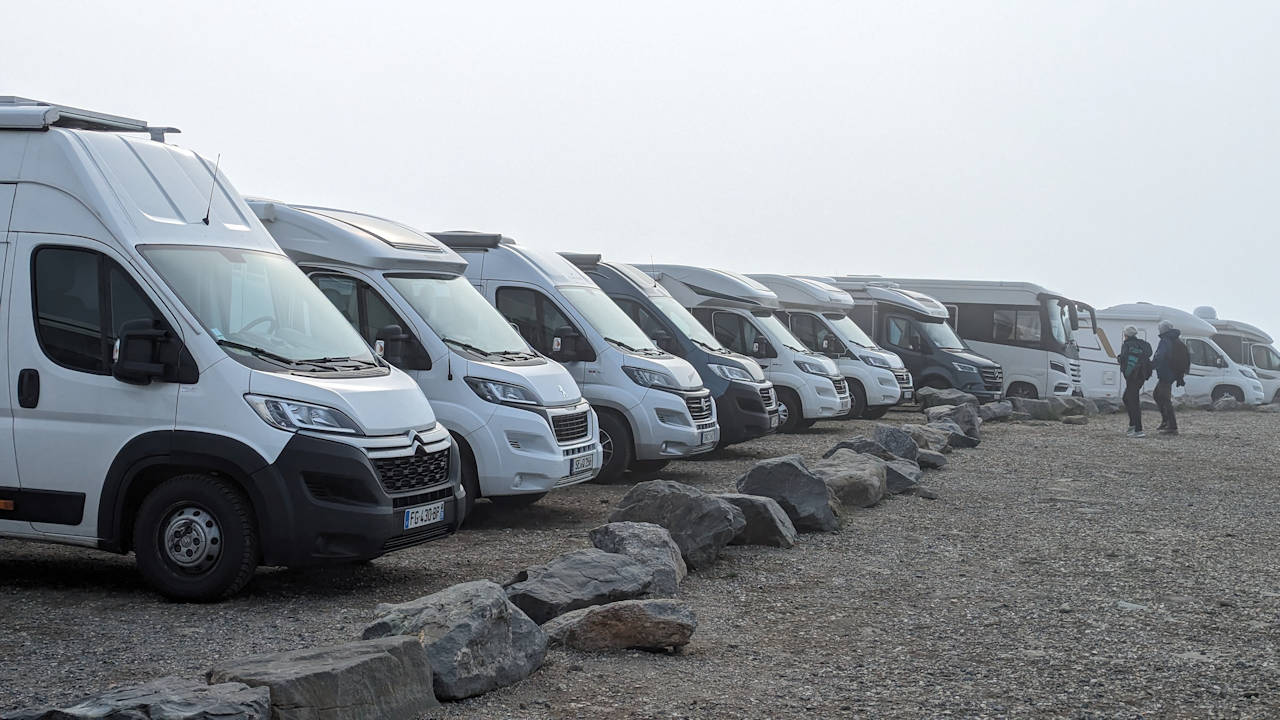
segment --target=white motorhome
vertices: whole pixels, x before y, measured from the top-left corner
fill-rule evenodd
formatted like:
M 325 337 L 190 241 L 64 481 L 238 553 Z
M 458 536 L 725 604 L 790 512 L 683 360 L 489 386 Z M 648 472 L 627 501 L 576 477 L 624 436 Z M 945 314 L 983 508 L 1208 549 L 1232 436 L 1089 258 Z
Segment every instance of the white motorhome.
M 815 279 L 775 274 L 747 274 L 770 289 L 778 296 L 781 314 L 792 333 L 810 349 L 821 353 L 834 360 L 847 383 L 851 399 L 850 417 L 880 418 L 901 400 L 912 400 L 914 393 L 911 376 L 898 356 L 879 347 L 850 317 L 855 302 L 845 291 Z
M 536 353 L 463 275 L 467 262 L 437 240 L 394 221 L 356 212 L 251 199 L 249 203 L 273 237 L 372 346 L 382 345 L 384 358 L 411 375 L 429 398 L 439 420 L 452 433 L 462 458 L 461 476 L 469 504 L 479 497 L 507 505 L 534 503 L 552 489 L 591 480 L 602 465 L 596 416 L 566 368 Z
M 521 245 L 502 235 L 460 231 L 431 234 L 468 260 L 466 276 L 538 352 L 566 365 L 598 416 L 603 465 L 597 477 L 602 481 L 616 480 L 627 470 L 643 473 L 658 471 L 672 460 L 707 452 L 718 446 L 720 433 L 713 399 L 691 364 L 659 348 L 588 276 L 561 255 Z
M 1140 302 L 1099 309 L 1095 312 L 1100 349 L 1081 348 L 1082 359 L 1117 365 L 1116 353 L 1122 345 L 1124 328 L 1132 324 L 1138 331 L 1138 336 L 1156 348 L 1159 342 L 1157 326 L 1161 320 L 1169 320 L 1181 333 L 1181 339 L 1186 344 L 1191 360 L 1191 369 L 1185 379 L 1185 387 L 1172 390 L 1175 396 L 1184 394 L 1196 397 L 1207 397 L 1216 400 L 1229 395 L 1244 403 L 1257 404 L 1264 402 L 1263 388 L 1253 370 L 1235 363 L 1212 339 L 1216 331 L 1212 324 L 1187 312 L 1171 307 Z M 1154 373 L 1143 389 L 1149 391 L 1156 385 L 1157 378 Z M 1086 395 L 1096 395 L 1095 389 L 1086 387 Z
M 167 596 L 187 600 L 217 599 L 244 587 L 258 564 L 293 566 L 359 561 L 450 534 L 462 520 L 457 451 L 413 379 L 376 357 L 350 325 L 284 254 L 213 162 L 162 140 L 168 128 L 149 127 L 145 122 L 6 96 L 0 99 L 0 214 L 3 303 L 0 307 L 0 369 L 12 390 L 0 427 L 0 535 L 134 553 L 143 579 Z
M 755 358 L 763 368 L 767 379 L 774 384 L 779 406 L 779 431 L 786 432 L 810 426 L 818 420 L 842 417 L 849 413 L 851 402 L 845 378 L 832 360 L 805 347 L 775 315 L 780 309 L 776 294 L 755 280 L 732 272 L 681 265 L 637 265 L 659 282 L 709 330 L 721 344 L 736 352 Z
M 1193 314 L 1213 325 L 1215 329 L 1213 340 L 1232 360 L 1253 370 L 1263 387 L 1264 401 L 1271 403 L 1280 402 L 1280 355 L 1274 346 L 1272 337 L 1260 328 L 1245 322 L 1219 319 L 1214 308 L 1202 305 L 1194 310 Z
M 1003 370 L 1005 396 L 1031 398 L 1081 394 L 1083 385 L 1079 350 L 1074 331 L 1079 325 L 1079 314 L 1093 312 L 1089 306 L 1032 283 L 935 279 L 866 277 L 865 280 L 885 280 L 902 288 L 924 293 L 938 300 L 947 308 L 951 326 L 972 350 L 999 363 Z

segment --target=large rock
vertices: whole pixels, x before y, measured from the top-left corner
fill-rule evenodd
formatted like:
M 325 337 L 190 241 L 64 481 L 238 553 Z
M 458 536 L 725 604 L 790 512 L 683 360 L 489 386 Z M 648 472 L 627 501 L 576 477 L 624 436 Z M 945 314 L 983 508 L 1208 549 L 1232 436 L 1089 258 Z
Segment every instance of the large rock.
M 797 538 L 797 532 L 792 522 L 776 501 L 771 498 L 753 495 L 725 493 L 718 496 L 736 506 L 743 514 L 746 524 L 739 533 L 731 542 L 737 545 L 761 545 L 788 548 L 793 547 Z
M 571 610 L 649 595 L 653 586 L 653 571 L 628 556 L 592 548 L 565 553 L 544 565 L 533 566 L 519 572 L 505 586 L 507 597 L 534 621 L 540 624 Z
M 840 528 L 839 514 L 837 507 L 838 501 L 822 479 L 811 473 L 799 455 L 791 455 L 759 461 L 735 482 L 740 493 L 770 497 L 777 501 L 799 531 L 834 531 Z
M 697 626 L 697 619 L 691 608 L 675 600 L 660 599 L 622 601 L 578 610 L 562 615 L 548 622 L 544 627 L 552 643 L 586 651 L 637 648 L 646 649 L 677 648 L 687 644 Z
M 1036 420 L 1055 421 L 1061 419 L 1061 405 L 1051 405 L 1050 400 L 1023 398 L 1011 398 L 1012 407 L 1016 411 L 1026 413 Z
M 253 687 L 264 687 L 270 690 L 272 717 L 278 720 L 361 720 L 368 718 L 414 720 L 430 709 L 439 705 L 432 688 L 432 668 L 422 644 L 414 636 L 393 636 L 332 646 L 253 656 L 213 667 L 207 676 L 210 683 L 240 682 Z
M 688 566 L 696 569 L 714 564 L 720 552 L 741 530 L 745 523 L 742 513 L 732 504 L 687 485 L 663 480 L 654 480 L 636 484 L 624 496 L 609 518 L 610 522 L 628 521 L 653 523 L 666 528 L 678 546 Z
M 623 554 L 630 557 L 653 571 L 655 580 L 650 594 L 661 597 L 674 597 L 678 592 L 678 585 L 687 575 L 687 567 L 680 550 L 667 529 L 657 524 L 644 522 L 613 522 L 591 530 L 589 536 L 594 547 L 606 552 Z
M 1126 411 L 1120 398 L 1108 397 L 1096 397 L 1091 399 L 1098 413 L 1103 414 L 1115 414 Z
M 857 436 L 841 441 L 824 453 L 823 458 L 829 458 L 841 449 L 848 450 L 857 453 L 871 455 L 887 461 L 899 458 L 895 454 L 879 442 L 865 436 Z
M 930 424 L 945 420 L 950 420 L 960 427 L 963 433 L 974 439 L 980 439 L 982 420 L 975 406 L 967 405 L 958 406 L 936 406 L 925 411 Z
M 812 473 L 822 479 L 843 505 L 851 507 L 869 507 L 878 503 L 887 492 L 886 461 L 871 454 L 862 454 L 849 449 L 836 447 L 828 456 L 811 466 Z
M 979 415 L 984 422 L 1001 421 L 1008 419 L 1014 410 L 1011 402 L 1007 400 L 1001 400 L 982 404 L 978 408 Z
M 1065 424 L 1074 425 L 1084 425 L 1088 423 L 1088 417 L 1084 415 L 1070 415 L 1063 418 L 1061 422 Z
M 923 473 L 919 466 L 913 462 L 905 460 L 897 460 L 886 463 L 886 484 L 888 492 L 895 494 L 900 494 L 908 491 L 918 485 Z
M 958 424 L 952 420 L 947 419 L 931 422 L 926 426 L 927 428 L 946 433 L 948 446 L 952 448 L 969 448 L 976 447 L 980 441 L 976 438 L 968 436 Z
M 455 585 L 433 594 L 404 603 L 379 605 L 375 611 L 380 617 L 362 631 L 365 639 L 412 634 L 418 637 L 430 661 L 435 694 L 440 698 L 454 700 L 478 695 L 522 680 L 541 666 L 547 649 L 546 635 L 525 613 L 509 601 L 502 587 L 490 581 L 480 580 Z
M 902 429 L 910 434 L 919 448 L 942 452 L 949 452 L 948 433 L 922 425 L 914 424 L 902 424 Z
M 1053 396 L 1048 399 L 1051 406 L 1059 409 L 1058 411 L 1061 417 L 1076 416 L 1086 416 L 1090 414 L 1088 405 L 1083 398 L 1071 396 Z
M 918 447 L 910 433 L 897 427 L 885 424 L 877 424 L 874 429 L 872 439 L 879 443 L 896 456 L 907 460 L 915 461 Z
M 924 449 L 920 449 L 917 459 L 917 463 L 921 468 L 942 469 L 947 463 L 947 457 L 940 452 Z
M 1280 413 L 1280 404 L 1271 403 L 1258 406 L 1255 411 L 1268 414 L 1273 414 Z
M 954 388 L 939 388 L 923 387 L 918 390 L 917 399 L 923 410 L 936 406 L 947 405 L 957 406 L 967 404 L 977 407 L 980 402 L 976 396 Z
M 210 685 L 200 681 L 170 677 L 166 677 L 140 685 L 116 689 L 86 699 L 71 707 L 20 710 L 0 715 L 5 720 L 230 720 L 267 720 L 271 715 L 270 696 L 268 688 L 252 688 L 239 682 Z

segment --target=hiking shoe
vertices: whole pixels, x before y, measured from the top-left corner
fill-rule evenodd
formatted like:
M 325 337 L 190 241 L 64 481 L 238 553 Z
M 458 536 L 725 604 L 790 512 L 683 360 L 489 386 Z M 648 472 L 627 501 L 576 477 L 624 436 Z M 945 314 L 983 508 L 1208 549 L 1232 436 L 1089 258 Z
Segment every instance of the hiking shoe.
M 1134 437 L 1136 432 L 1133 427 L 1131 427 L 1127 429 L 1126 434 L 1127 437 Z
M 1146 432 L 1140 431 L 1135 431 L 1129 434 L 1129 437 L 1134 438 L 1146 438 Z
M 1177 428 L 1164 428 L 1159 430 L 1160 433 L 1167 435 L 1179 435 Z

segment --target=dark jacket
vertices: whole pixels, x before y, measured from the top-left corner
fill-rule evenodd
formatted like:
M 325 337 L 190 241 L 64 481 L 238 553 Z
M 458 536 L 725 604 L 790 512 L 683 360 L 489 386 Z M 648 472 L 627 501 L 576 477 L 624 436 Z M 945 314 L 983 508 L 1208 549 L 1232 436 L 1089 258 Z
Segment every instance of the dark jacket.
M 1175 373 L 1172 354 L 1174 342 L 1177 342 L 1180 336 L 1180 330 L 1175 328 L 1160 334 L 1160 340 L 1154 356 L 1155 371 L 1161 381 L 1174 382 L 1183 379 Z
M 1128 380 L 1134 380 L 1141 384 L 1145 382 L 1149 377 L 1152 349 L 1149 343 L 1137 337 L 1125 338 L 1117 359 L 1124 377 Z

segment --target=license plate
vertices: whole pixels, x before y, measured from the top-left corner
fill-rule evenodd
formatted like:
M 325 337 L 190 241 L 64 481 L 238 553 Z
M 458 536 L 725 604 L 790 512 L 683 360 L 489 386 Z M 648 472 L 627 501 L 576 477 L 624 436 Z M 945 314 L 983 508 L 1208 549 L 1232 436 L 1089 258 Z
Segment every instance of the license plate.
M 573 458 L 571 462 L 571 475 L 575 475 L 584 472 L 590 471 L 593 467 L 593 458 L 590 454 Z
M 769 416 L 769 424 L 770 428 L 777 428 L 779 424 L 779 416 L 776 414 L 774 414 Z
M 700 444 L 705 445 L 717 441 L 718 437 L 718 430 L 709 430 L 707 431 L 702 431 L 700 437 Z
M 442 501 L 431 504 L 407 509 L 404 516 L 404 529 L 407 530 L 443 521 L 445 503 Z

